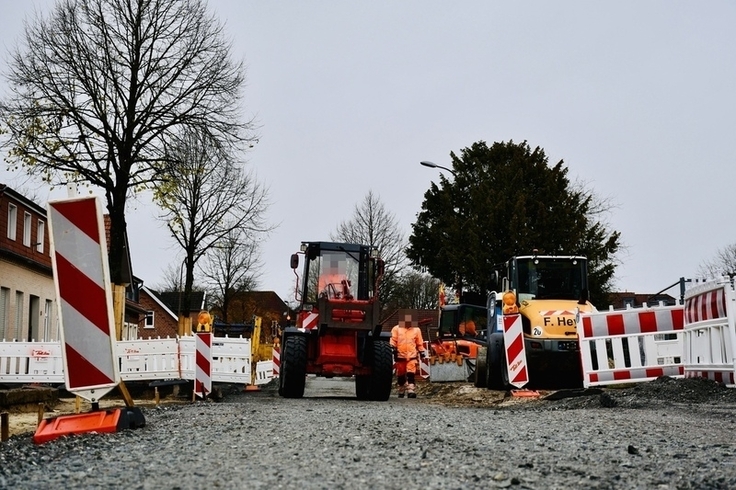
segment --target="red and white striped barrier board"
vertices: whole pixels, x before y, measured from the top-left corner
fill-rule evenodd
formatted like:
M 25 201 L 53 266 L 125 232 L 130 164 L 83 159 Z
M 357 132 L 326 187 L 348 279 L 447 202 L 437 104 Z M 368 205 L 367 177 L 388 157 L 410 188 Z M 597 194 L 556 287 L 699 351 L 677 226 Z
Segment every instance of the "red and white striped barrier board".
M 419 375 L 424 379 L 428 379 L 430 376 L 430 361 L 428 355 L 424 356 L 420 355 L 419 364 L 420 370 Z M 430 351 L 429 341 L 424 342 L 425 353 L 428 354 Z
M 681 305 L 668 307 L 642 308 L 586 313 L 581 312 L 577 322 L 577 326 L 581 349 L 581 361 L 583 369 L 583 383 L 586 387 L 620 383 L 649 381 L 661 376 L 684 377 L 682 332 L 684 327 L 684 309 Z
M 605 337 L 651 333 L 664 333 L 683 330 L 684 323 L 682 305 L 673 307 L 644 308 L 586 314 L 581 314 L 584 338 Z
M 511 315 L 503 315 L 504 341 L 507 364 L 507 368 L 509 383 L 518 388 L 522 388 L 529 380 L 524 340 L 521 317 L 518 313 Z
M 731 387 L 735 387 L 736 369 L 734 362 L 734 349 L 736 345 L 736 318 L 732 307 L 736 301 L 733 282 L 729 277 L 700 284 L 687 290 L 685 294 L 684 360 L 686 377 L 700 377 L 717 381 Z
M 309 312 L 302 317 L 302 321 L 301 328 L 308 330 L 317 328 L 318 319 L 319 315 L 315 312 Z
M 726 297 L 726 291 L 724 286 L 719 285 L 715 288 L 690 297 L 685 300 L 685 313 L 686 323 L 690 324 L 708 321 L 709 320 L 717 320 L 727 318 Z
M 114 388 L 120 381 L 114 350 L 115 330 L 107 250 L 101 206 L 98 197 L 85 197 L 48 202 L 48 210 L 54 279 L 58 301 L 63 360 L 66 386 L 67 390 L 93 402 Z
M 280 371 L 280 345 L 275 344 L 272 349 L 273 374 L 273 377 L 279 377 Z
M 195 335 L 196 362 L 195 363 L 195 394 L 204 399 L 212 390 L 212 344 L 213 334 L 208 332 L 200 332 Z

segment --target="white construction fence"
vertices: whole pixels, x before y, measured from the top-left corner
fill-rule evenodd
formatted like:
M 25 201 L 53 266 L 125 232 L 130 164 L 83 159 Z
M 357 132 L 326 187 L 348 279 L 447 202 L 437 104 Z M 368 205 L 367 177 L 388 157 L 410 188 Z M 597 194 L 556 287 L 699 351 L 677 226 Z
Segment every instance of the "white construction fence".
M 583 383 L 584 387 L 607 385 L 627 382 L 648 381 L 661 376 L 684 377 L 683 352 L 683 306 L 644 307 L 624 310 L 612 310 L 604 312 L 582 313 L 578 315 L 577 326 L 583 372 Z
M 726 277 L 696 284 L 685 291 L 684 305 L 633 309 L 579 314 L 577 324 L 583 370 L 584 387 L 653 380 L 659 376 L 707 378 L 724 384 L 729 387 L 736 387 L 736 296 L 733 279 Z
M 176 338 L 154 339 L 140 339 L 115 342 L 115 351 L 122 381 L 132 381 L 179 379 L 194 380 L 195 369 L 195 337 L 186 336 Z M 61 384 L 65 382 L 60 342 L 0 342 L 0 383 L 32 383 Z M 256 363 L 256 374 L 252 377 L 251 339 L 243 338 L 214 337 L 212 348 L 212 380 L 218 382 L 252 384 L 259 385 L 268 383 L 273 377 L 273 364 L 270 360 Z
M 695 286 L 686 291 L 684 310 L 684 360 L 686 377 L 703 377 L 723 383 L 730 387 L 736 386 L 734 379 L 736 370 L 734 355 L 736 342 L 736 297 L 733 280 L 728 278 L 723 279 Z

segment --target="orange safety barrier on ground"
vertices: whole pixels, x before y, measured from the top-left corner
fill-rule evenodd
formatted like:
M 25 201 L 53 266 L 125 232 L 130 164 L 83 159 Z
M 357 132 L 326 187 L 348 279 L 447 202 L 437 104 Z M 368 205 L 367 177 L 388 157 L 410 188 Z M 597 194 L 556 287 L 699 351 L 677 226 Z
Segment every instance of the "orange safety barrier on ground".
M 92 432 L 103 433 L 111 433 L 129 427 L 128 415 L 126 409 L 111 409 L 109 410 L 91 412 L 83 414 L 66 415 L 48 419 L 42 420 L 33 437 L 34 443 L 39 444 L 47 442 L 63 436 Z

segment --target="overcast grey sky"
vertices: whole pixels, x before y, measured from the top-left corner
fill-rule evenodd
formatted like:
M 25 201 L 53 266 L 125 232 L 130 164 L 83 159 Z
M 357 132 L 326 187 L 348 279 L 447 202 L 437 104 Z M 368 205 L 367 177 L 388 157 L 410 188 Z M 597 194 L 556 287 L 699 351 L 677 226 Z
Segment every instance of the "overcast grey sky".
M 293 278 L 288 259 L 303 240 L 327 240 L 340 221 L 351 218 L 354 207 L 371 189 L 398 219 L 407 237 L 431 181 L 439 181 L 438 171 L 418 165 L 422 159 L 449 166 L 449 155 L 478 141 L 524 141 L 544 149 L 552 164 L 563 159 L 573 179 L 583 180 L 595 194 L 616 204 L 609 217 L 610 227 L 621 232 L 625 247 L 616 277 L 617 289 L 653 294 L 683 277 L 693 277 L 699 264 L 736 239 L 736 215 L 732 212 L 736 166 L 732 146 L 736 130 L 736 3 L 728 1 L 456 1 L 290 1 L 210 0 L 211 9 L 225 22 L 237 56 L 247 65 L 246 110 L 258 120 L 260 141 L 248 156 L 248 164 L 271 190 L 270 221 L 280 226 L 263 245 L 264 272 L 260 287 L 292 300 Z M 128 206 L 128 223 L 135 273 L 151 286 L 159 282 L 165 265 L 176 262 L 174 244 L 145 200 Z M 47 13 L 53 0 L 1 0 L 0 45 L 4 55 L 0 67 L 4 72 L 7 49 L 21 33 L 22 23 L 36 8 Z M 2 167 L 0 181 L 13 186 L 17 179 Z

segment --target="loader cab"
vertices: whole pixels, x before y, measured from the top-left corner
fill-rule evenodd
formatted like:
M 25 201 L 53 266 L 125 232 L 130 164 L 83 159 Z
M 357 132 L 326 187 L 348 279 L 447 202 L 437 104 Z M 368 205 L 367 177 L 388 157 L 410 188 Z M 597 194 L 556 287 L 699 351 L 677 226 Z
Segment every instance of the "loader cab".
M 579 256 L 532 256 L 517 256 L 505 263 L 505 267 L 498 271 L 502 290 L 515 290 L 519 302 L 535 299 L 557 299 L 576 300 L 584 304 L 588 299 L 587 266 L 587 258 Z
M 383 272 L 383 262 L 378 256 L 378 250 L 369 246 L 343 243 L 321 242 L 302 242 L 301 253 L 304 255 L 300 291 L 302 305 L 316 305 L 319 298 L 326 298 L 332 300 L 369 300 L 377 294 L 377 283 Z M 292 254 L 291 266 L 295 271 L 299 268 L 300 254 Z
M 486 307 L 468 304 L 455 304 L 453 305 L 447 305 L 442 308 L 438 333 L 438 337 L 441 339 L 462 337 L 480 339 L 485 337 L 485 332 L 488 316 Z

